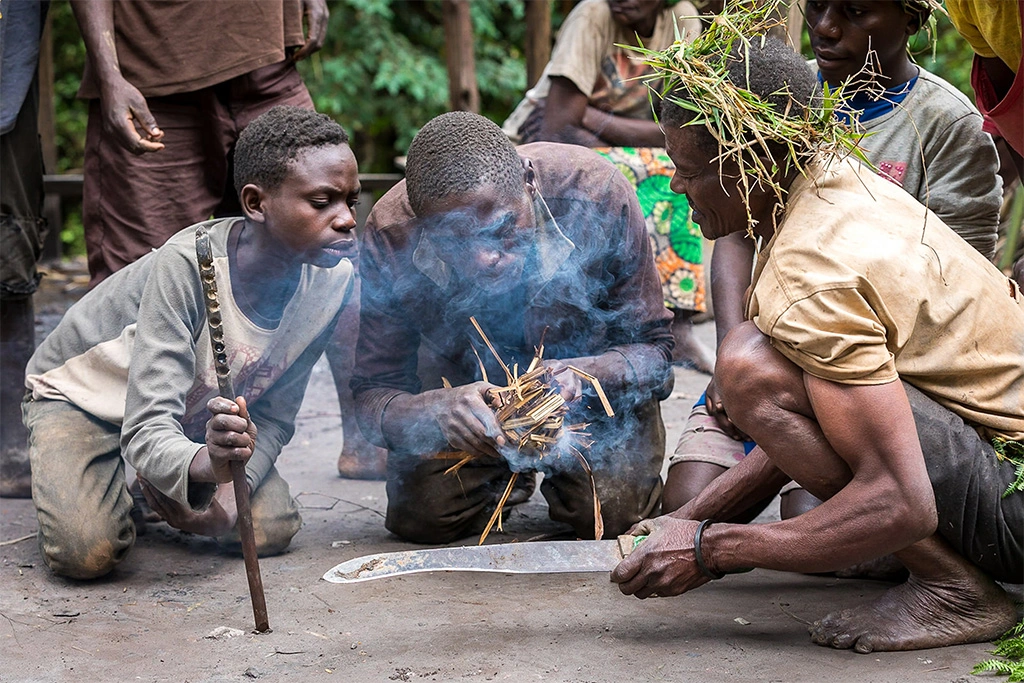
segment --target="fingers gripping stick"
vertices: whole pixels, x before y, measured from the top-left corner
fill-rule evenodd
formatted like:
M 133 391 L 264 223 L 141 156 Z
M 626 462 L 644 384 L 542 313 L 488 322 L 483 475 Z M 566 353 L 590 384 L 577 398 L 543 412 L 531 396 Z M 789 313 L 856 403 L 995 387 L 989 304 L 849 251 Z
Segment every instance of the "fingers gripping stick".
M 236 399 L 227 356 L 216 282 L 216 274 L 209 234 L 203 226 L 196 229 L 196 252 L 202 286 L 219 393 L 222 397 L 232 401 Z M 238 515 L 238 525 L 256 630 L 262 633 L 270 630 L 263 586 L 257 556 L 248 486 L 245 474 L 245 464 L 234 459 L 231 463 L 232 478 Z

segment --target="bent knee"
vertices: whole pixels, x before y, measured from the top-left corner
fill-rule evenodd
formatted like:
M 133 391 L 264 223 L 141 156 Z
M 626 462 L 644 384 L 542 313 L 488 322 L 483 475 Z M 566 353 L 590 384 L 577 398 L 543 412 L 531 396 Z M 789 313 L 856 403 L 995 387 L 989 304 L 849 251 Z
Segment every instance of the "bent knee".
M 288 548 L 292 540 L 301 527 L 302 519 L 297 509 L 269 518 L 253 518 L 253 533 L 258 557 L 268 557 L 282 553 Z M 235 554 L 242 554 L 242 547 L 238 525 L 229 533 L 216 539 L 225 551 Z
M 436 515 L 426 514 L 421 510 L 417 511 L 394 509 L 389 505 L 388 512 L 385 522 L 385 528 L 393 534 L 409 542 L 436 545 L 449 543 L 472 534 L 473 532 L 472 524 L 463 520 L 451 521 L 446 521 Z
M 802 384 L 802 371 L 794 364 L 772 347 L 769 337 L 762 333 L 753 323 L 748 321 L 730 331 L 721 345 L 715 370 L 715 383 L 727 407 L 729 403 L 748 403 L 756 401 L 766 395 L 777 396 L 795 382 Z
M 102 577 L 109 573 L 121 562 L 125 559 L 135 540 L 134 525 L 130 524 L 103 530 L 94 528 L 88 533 L 53 532 L 46 534 L 40 531 L 39 545 L 41 554 L 46 564 L 55 574 L 73 579 L 86 580 Z

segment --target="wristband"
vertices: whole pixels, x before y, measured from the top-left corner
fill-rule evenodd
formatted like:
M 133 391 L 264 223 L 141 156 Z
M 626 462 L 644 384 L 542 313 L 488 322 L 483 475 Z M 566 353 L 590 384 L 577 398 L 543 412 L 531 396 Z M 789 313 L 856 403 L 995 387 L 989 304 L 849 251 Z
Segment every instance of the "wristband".
M 695 532 L 694 541 L 694 548 L 697 567 L 702 575 L 712 580 L 717 580 L 724 577 L 725 573 L 712 571 L 705 563 L 702 554 L 702 537 L 704 532 L 713 522 L 709 519 L 704 519 L 698 526 Z

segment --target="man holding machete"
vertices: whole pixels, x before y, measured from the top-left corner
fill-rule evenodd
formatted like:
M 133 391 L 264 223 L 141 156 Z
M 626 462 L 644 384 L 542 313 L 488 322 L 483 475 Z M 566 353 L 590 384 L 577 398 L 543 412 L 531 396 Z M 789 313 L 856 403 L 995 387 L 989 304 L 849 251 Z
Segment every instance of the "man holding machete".
M 611 573 L 622 592 L 641 598 L 678 595 L 730 573 L 756 567 L 799 572 L 829 572 L 893 552 L 909 571 L 909 579 L 868 605 L 828 615 L 810 627 L 814 643 L 861 652 L 904 650 L 986 641 L 1003 634 L 1017 619 L 1013 600 L 995 581 L 1018 583 L 1024 579 L 1024 329 L 1024 297 L 1017 286 L 909 195 L 856 160 L 857 144 L 821 106 L 815 81 L 798 56 L 781 43 L 733 35 L 648 56 L 673 87 L 661 109 L 669 153 L 677 166 L 672 188 L 688 195 L 701 231 L 711 239 L 746 230 L 762 244 L 747 300 L 746 321 L 732 330 L 722 343 L 716 373 L 723 416 L 759 447 L 675 513 L 638 524 L 632 532 L 650 536 Z M 728 523 L 793 479 L 824 503 L 789 521 L 754 525 Z
M 217 278 L 228 362 L 238 395 L 237 402 L 219 397 L 195 244 L 195 226 L 182 230 L 159 249 L 110 276 L 73 306 L 32 357 L 27 370 L 24 420 L 30 432 L 33 501 L 39 518 L 39 544 L 45 563 L 57 574 L 85 580 L 105 575 L 124 559 L 136 539 L 132 497 L 125 482 L 124 459 L 136 469 L 151 507 L 175 528 L 218 538 L 229 550 L 239 547 L 230 461 L 246 460 L 257 549 L 263 555 L 282 551 L 300 527 L 301 517 L 273 463 L 294 432 L 294 421 L 313 365 L 323 352 L 352 287 L 354 207 L 360 192 L 357 165 L 344 130 L 328 117 L 305 109 L 280 106 L 256 118 L 240 136 L 235 157 L 235 180 L 245 217 L 207 221 Z

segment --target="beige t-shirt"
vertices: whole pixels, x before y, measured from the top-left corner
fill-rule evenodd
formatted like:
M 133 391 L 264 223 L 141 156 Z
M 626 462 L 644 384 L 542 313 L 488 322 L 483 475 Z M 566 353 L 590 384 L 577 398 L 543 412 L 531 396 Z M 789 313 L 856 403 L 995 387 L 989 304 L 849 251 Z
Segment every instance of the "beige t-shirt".
M 548 96 L 551 77 L 566 77 L 587 97 L 589 105 L 626 118 L 652 119 L 647 87 L 637 78 L 651 72 L 650 68 L 645 66 L 637 53 L 616 45 L 639 45 L 652 50 L 665 50 L 676 40 L 677 34 L 688 41 L 700 34 L 701 24 L 693 5 L 685 1 L 664 9 L 658 17 L 652 35 L 638 40 L 636 35 L 613 20 L 607 0 L 584 0 L 570 12 L 561 28 L 550 60 L 536 85 L 530 90 L 503 125 L 506 134 L 517 140 L 519 128 L 540 101 Z
M 746 313 L 779 351 L 811 375 L 844 384 L 873 385 L 904 379 L 976 427 L 982 435 L 1024 439 L 1024 300 L 1018 287 L 910 195 L 856 162 L 847 160 L 811 166 L 812 181 L 799 176 L 790 189 L 785 214 L 777 233 L 759 257 Z

